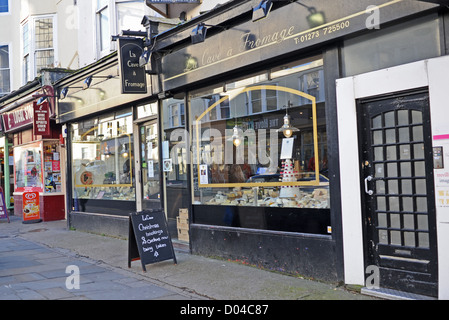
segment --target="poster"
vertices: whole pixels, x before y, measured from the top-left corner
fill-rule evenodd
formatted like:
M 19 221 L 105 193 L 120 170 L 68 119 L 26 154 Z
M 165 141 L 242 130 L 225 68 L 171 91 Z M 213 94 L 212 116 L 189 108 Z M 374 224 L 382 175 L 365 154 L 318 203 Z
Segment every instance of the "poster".
M 170 159 L 164 159 L 163 162 L 163 171 L 166 172 L 171 172 L 172 170 L 172 160 Z
M 22 202 L 23 216 L 23 221 L 25 222 L 33 220 L 39 220 L 40 218 L 39 197 L 39 192 L 24 192 L 22 197 L 23 203 Z
M 294 138 L 286 138 L 282 139 L 282 146 L 280 159 L 291 159 L 292 157 L 293 150 Z
M 148 160 L 148 178 L 154 178 L 154 164 L 153 160 Z
M 200 184 L 208 184 L 208 169 L 206 164 L 202 164 L 204 165 L 200 165 Z

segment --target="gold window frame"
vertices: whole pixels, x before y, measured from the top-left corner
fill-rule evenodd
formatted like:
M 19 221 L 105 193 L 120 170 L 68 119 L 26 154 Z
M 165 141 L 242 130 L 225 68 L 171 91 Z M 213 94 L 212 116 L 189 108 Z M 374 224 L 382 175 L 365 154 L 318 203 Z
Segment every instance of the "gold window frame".
M 236 94 L 236 96 L 254 90 L 273 90 L 282 91 L 300 96 L 312 102 L 312 117 L 313 135 L 315 170 L 315 180 L 286 182 L 263 182 L 241 183 L 220 183 L 202 184 L 198 178 L 198 188 L 224 188 L 247 187 L 270 187 L 293 186 L 320 186 L 319 171 L 318 135 L 316 98 L 308 94 L 295 89 L 281 86 L 265 85 L 259 85 L 243 89 Z M 197 172 L 200 172 L 200 141 L 201 143 L 200 134 L 200 127 L 198 124 L 208 113 L 225 100 L 231 97 L 227 95 L 217 101 L 202 113 L 195 121 L 196 128 L 197 166 Z

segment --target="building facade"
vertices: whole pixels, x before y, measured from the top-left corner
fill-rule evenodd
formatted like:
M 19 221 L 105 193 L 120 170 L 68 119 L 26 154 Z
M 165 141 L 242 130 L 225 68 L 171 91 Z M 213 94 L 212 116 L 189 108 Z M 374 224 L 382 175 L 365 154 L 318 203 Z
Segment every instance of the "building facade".
M 121 7 L 119 1 L 78 2 L 79 40 L 88 49 L 78 49 L 80 70 L 53 82 L 56 101 L 55 125 L 62 127 L 66 160 L 65 199 L 68 225 L 78 229 L 127 237 L 130 212 L 161 208 L 165 211 L 171 234 L 177 245 L 187 244 L 192 254 L 223 257 L 269 269 L 320 279 L 362 285 L 367 293 L 381 293 L 391 290 L 444 299 L 449 298 L 448 241 L 447 129 L 445 122 L 444 91 L 447 63 L 447 7 L 431 1 L 278 1 L 236 0 L 218 3 L 201 13 L 207 4 L 178 6 L 147 0 L 139 20 L 148 28 L 143 34 L 137 23 L 139 7 Z M 111 13 L 131 12 L 135 20 L 121 24 Z M 95 26 L 95 34 L 86 32 L 90 26 Z

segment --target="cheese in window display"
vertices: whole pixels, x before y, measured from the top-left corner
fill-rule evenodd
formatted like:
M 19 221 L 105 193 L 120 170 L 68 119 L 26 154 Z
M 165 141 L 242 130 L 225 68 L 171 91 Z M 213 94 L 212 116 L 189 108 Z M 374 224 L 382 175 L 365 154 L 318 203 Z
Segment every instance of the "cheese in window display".
M 248 206 L 269 207 L 300 208 L 314 208 L 323 209 L 330 208 L 328 187 L 327 185 L 319 186 L 299 186 L 259 187 L 251 187 L 245 188 L 243 182 L 240 186 L 232 189 L 216 191 L 211 198 L 203 202 L 204 204 L 213 205 Z M 282 165 L 282 170 L 280 174 L 273 174 L 270 181 L 277 178 L 279 182 L 294 182 L 301 176 L 305 173 L 300 174 L 295 168 L 294 162 L 290 159 L 286 159 Z
M 302 208 L 319 208 L 323 209 L 330 208 L 329 203 L 329 193 L 327 188 L 321 187 L 296 187 L 300 190 L 296 190 L 294 197 L 280 197 L 279 192 L 277 187 L 254 187 L 252 188 L 234 188 L 231 192 L 217 191 L 214 196 L 213 196 L 203 204 L 214 205 L 249 206 L 268 207 Z

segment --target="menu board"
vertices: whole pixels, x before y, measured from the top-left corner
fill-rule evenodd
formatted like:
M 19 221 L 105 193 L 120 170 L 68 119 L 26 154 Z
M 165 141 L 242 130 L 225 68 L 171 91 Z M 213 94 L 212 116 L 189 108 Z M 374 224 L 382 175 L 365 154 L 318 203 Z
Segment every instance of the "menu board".
M 129 224 L 128 267 L 131 268 L 131 261 L 137 260 L 141 260 L 143 270 L 146 271 L 145 265 L 152 263 L 160 262 L 169 259 L 173 259 L 175 264 L 177 263 L 170 235 L 168 231 L 168 227 L 165 214 L 162 210 L 150 210 L 152 209 L 140 212 L 130 213 L 129 218 Z

